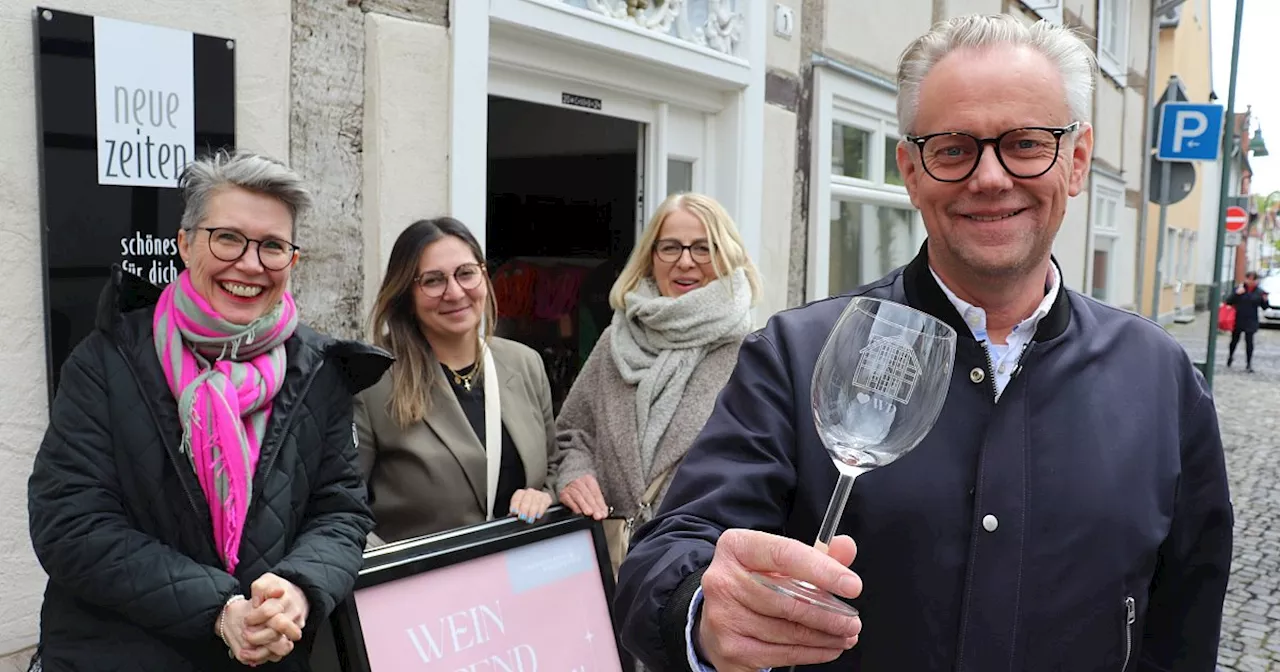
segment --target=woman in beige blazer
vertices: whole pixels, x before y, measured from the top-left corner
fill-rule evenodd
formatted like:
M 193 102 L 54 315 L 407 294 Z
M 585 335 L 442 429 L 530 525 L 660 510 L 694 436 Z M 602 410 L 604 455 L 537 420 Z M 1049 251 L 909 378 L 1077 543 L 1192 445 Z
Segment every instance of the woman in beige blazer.
M 540 356 L 525 345 L 492 336 L 496 308 L 481 248 L 466 226 L 450 217 L 416 222 L 398 236 L 371 318 L 374 342 L 392 353 L 397 360 L 379 382 L 356 398 L 355 414 L 359 455 L 377 525 L 370 543 L 393 542 L 513 514 L 530 523 L 540 518 L 551 504 L 548 458 L 556 446 L 550 387 Z

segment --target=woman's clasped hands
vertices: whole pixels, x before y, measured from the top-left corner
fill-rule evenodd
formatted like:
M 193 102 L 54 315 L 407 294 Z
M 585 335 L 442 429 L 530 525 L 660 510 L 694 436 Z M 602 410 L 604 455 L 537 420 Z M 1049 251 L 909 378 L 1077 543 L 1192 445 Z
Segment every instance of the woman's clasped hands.
M 253 583 L 251 599 L 233 597 L 226 605 L 216 625 L 217 633 L 227 645 L 231 656 L 243 664 L 253 667 L 264 663 L 280 661 L 292 652 L 295 643 L 301 639 L 309 608 L 309 604 L 302 590 L 288 581 L 268 572 Z

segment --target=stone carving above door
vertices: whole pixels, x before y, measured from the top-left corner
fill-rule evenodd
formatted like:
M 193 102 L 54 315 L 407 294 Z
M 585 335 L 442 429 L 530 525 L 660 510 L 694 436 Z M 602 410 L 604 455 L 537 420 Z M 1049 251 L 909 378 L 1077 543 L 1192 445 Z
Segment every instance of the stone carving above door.
M 616 20 L 624 21 L 661 34 L 667 35 L 730 55 L 736 55 L 741 41 L 745 18 L 737 8 L 738 0 L 562 0 L 567 4 L 589 10 Z

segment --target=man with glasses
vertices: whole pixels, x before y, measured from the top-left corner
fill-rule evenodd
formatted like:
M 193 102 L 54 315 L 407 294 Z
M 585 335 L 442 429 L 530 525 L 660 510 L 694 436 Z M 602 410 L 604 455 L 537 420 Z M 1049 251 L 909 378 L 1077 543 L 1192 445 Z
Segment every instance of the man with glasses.
M 705 428 L 681 467 L 657 518 L 641 529 L 621 570 L 616 605 L 623 644 L 650 668 L 737 671 L 804 665 L 847 671 L 1139 670 L 1213 670 L 1231 551 L 1232 515 L 1213 399 L 1183 350 L 1157 326 L 1072 291 L 1050 253 L 1069 201 L 1085 188 L 1094 143 L 1089 111 L 1096 67 L 1091 48 L 1065 28 L 1003 16 L 960 17 L 941 24 L 908 46 L 898 71 L 899 166 L 912 202 L 922 213 L 929 238 L 913 262 L 851 293 L 912 305 L 952 325 L 959 334 L 953 378 L 938 423 L 918 448 L 893 465 L 859 477 L 834 540 L 826 549 L 813 548 L 838 473 L 815 432 L 809 394 L 817 356 L 850 296 L 834 297 L 776 315 L 742 345 L 738 365 Z M 851 600 L 861 617 L 843 616 L 774 592 L 750 578 L 760 572 L 788 575 Z

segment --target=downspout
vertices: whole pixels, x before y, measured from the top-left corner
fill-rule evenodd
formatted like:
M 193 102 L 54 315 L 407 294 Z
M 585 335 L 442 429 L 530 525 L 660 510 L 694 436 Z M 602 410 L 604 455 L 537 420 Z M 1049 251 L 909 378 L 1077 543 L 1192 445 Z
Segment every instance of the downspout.
M 1159 16 L 1153 1 L 1149 39 L 1149 47 L 1146 83 L 1145 109 L 1144 113 L 1146 117 L 1141 180 L 1137 244 L 1137 267 L 1135 287 L 1135 309 L 1139 314 L 1143 313 L 1143 292 L 1145 284 L 1145 268 L 1148 221 L 1150 198 L 1150 178 L 1153 161 L 1152 149 L 1157 121 L 1154 114 L 1154 100 L 1156 83 L 1159 31 Z M 1156 296 L 1152 300 L 1157 303 L 1160 297 Z

